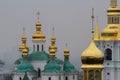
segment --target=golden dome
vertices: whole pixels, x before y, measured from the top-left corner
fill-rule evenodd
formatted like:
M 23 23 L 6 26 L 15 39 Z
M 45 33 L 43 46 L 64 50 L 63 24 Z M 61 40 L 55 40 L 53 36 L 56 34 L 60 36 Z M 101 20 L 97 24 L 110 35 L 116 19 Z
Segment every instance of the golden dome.
M 22 39 L 22 40 L 26 40 L 27 39 L 25 34 L 24 36 L 23 34 Z
M 52 42 L 55 42 L 56 41 L 56 37 L 54 36 L 52 36 L 51 39 Z
M 45 41 L 45 36 L 41 31 L 41 25 L 40 21 L 37 21 L 36 26 L 36 31 L 33 35 L 32 37 L 34 41 L 35 40 Z
M 21 55 L 25 58 L 28 57 L 28 49 L 23 49 L 23 54 Z
M 35 40 L 43 40 L 44 42 L 45 38 L 45 35 L 41 32 L 38 32 L 34 33 L 32 37 L 34 41 Z
M 55 51 L 56 52 L 57 52 L 57 48 L 56 43 L 55 45 L 56 40 L 55 36 L 52 36 L 51 39 L 51 46 L 49 46 L 49 50 L 54 49 Z
M 83 64 L 103 64 L 104 56 L 102 52 L 97 48 L 93 40 L 92 41 L 89 46 L 82 54 L 81 59 Z
M 64 51 L 64 55 L 65 59 L 69 59 L 69 54 L 70 56 L 69 52 L 70 53 L 69 49 L 66 48 Z
M 36 26 L 41 26 L 41 22 L 39 21 L 37 21 L 36 24 Z
M 22 43 L 19 47 L 19 50 L 21 50 L 25 49 L 25 44 Z
M 65 53 L 70 53 L 69 49 L 65 49 L 64 52 Z
M 19 47 L 19 51 L 23 51 L 21 50 L 25 49 L 29 50 L 28 45 L 27 47 L 26 42 L 27 39 L 26 35 L 23 35 L 22 38 L 22 43 Z
M 54 43 L 54 45 L 49 46 L 49 50 L 54 49 L 56 53 L 57 49 L 57 47 Z
M 55 53 L 55 49 L 50 49 L 50 53 Z
M 53 59 L 55 58 L 55 51 L 56 53 L 55 49 L 51 49 L 50 52 L 50 58 Z

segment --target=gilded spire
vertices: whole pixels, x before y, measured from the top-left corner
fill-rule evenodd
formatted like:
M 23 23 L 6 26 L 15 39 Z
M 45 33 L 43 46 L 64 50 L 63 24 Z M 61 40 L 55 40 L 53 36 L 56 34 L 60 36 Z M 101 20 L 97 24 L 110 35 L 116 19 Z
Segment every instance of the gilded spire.
M 97 16 L 97 20 L 95 33 L 94 40 L 100 40 L 100 35 L 98 22 L 98 18 Z
M 39 16 L 41 14 L 39 12 L 37 13 L 38 17 L 38 21 L 36 23 L 36 31 L 33 35 L 32 37 L 34 41 L 45 41 L 46 39 L 45 40 L 45 36 L 41 31 L 41 25 L 42 27 Z
M 26 44 L 27 36 L 26 38 L 25 32 L 25 28 L 23 28 L 23 35 L 21 39 L 22 41 L 22 43 L 19 47 L 19 51 L 21 51 L 26 48 L 27 49 L 29 50 L 28 46 Z
M 67 47 L 67 42 L 66 45 L 66 49 L 64 51 L 64 58 L 65 60 L 69 60 L 69 54 L 70 52 L 68 48 Z
M 116 8 L 117 4 L 117 0 L 111 0 L 111 6 L 112 8 Z
M 57 52 L 57 47 L 55 43 L 56 41 L 56 37 L 54 35 L 54 26 L 52 30 L 53 30 L 53 31 L 51 39 L 51 46 L 49 46 L 49 50 L 54 49 L 55 49 L 55 52 Z
M 92 17 L 91 15 L 92 23 L 92 40 L 94 40 L 94 8 L 92 8 Z

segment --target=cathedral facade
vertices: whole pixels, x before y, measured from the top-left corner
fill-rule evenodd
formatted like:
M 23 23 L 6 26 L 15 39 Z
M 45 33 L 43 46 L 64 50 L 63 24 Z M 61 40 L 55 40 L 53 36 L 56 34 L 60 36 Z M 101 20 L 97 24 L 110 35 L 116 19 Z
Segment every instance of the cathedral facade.
M 75 68 L 73 64 L 71 64 L 69 60 L 70 52 L 68 49 L 65 49 L 64 52 L 64 60 L 60 60 L 60 59 L 56 57 L 57 50 L 57 46 L 55 42 L 56 42 L 56 38 L 53 33 L 51 39 L 51 45 L 47 48 L 49 48 L 49 53 L 47 53 L 46 48 L 45 41 L 46 43 L 46 36 L 42 33 L 41 28 L 42 26 L 38 16 L 38 21 L 36 23 L 36 30 L 34 34 L 32 36 L 32 46 L 33 48 L 32 53 L 29 53 L 29 48 L 26 43 L 27 38 L 25 34 L 23 34 L 22 39 L 22 43 L 19 48 L 19 50 L 21 53 L 21 54 L 20 58 L 15 61 L 15 68 L 14 73 L 13 80 L 77 80 L 78 76 L 78 72 Z

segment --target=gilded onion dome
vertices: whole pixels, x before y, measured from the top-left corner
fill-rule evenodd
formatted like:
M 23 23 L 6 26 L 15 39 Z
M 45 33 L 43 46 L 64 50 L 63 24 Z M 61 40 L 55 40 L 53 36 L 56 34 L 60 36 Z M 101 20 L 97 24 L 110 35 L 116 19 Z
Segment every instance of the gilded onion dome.
M 21 51 L 26 48 L 27 49 L 29 50 L 28 45 L 27 47 L 26 42 L 27 38 L 26 35 L 23 35 L 22 38 L 22 43 L 19 47 L 19 51 Z
M 66 72 L 71 72 L 75 71 L 75 69 L 74 65 L 70 63 L 69 59 L 69 55 L 70 51 L 66 48 L 64 51 L 64 63 L 63 70 Z
M 70 53 L 69 49 L 66 48 L 64 51 L 64 57 L 65 59 L 69 59 L 69 53 Z
M 51 39 L 51 46 L 49 46 L 49 51 L 52 49 L 56 50 L 54 51 L 57 52 L 57 48 L 56 43 L 55 45 L 56 40 L 55 36 L 52 36 Z
M 44 72 L 61 72 L 61 68 L 59 64 L 56 62 L 55 58 L 55 54 L 56 50 L 54 49 L 50 49 L 50 60 L 47 64 L 44 69 Z
M 29 57 L 28 56 L 28 49 L 24 48 L 26 49 L 23 49 L 22 57 L 25 58 Z
M 36 31 L 32 36 L 33 41 L 34 40 L 41 41 L 45 41 L 46 39 L 45 40 L 45 36 L 41 31 L 41 24 L 39 20 L 38 20 L 36 24 Z
M 54 49 L 50 49 L 50 57 L 51 61 L 53 59 L 55 59 L 55 54 L 56 50 Z
M 92 40 L 88 48 L 85 50 L 84 51 L 82 54 L 81 59 L 83 64 L 103 64 L 104 56 L 102 52 L 97 48 L 93 40 Z

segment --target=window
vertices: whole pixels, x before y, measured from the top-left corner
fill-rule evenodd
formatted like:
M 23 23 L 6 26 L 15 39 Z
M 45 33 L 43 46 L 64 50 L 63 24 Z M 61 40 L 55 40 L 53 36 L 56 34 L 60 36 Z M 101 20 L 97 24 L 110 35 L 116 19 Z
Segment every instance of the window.
M 73 75 L 73 80 L 75 79 L 75 75 Z
M 33 51 L 35 51 L 35 45 L 33 45 Z
M 95 80 L 99 80 L 100 75 L 99 77 L 99 71 L 97 69 L 95 72 Z M 101 73 L 100 72 L 100 74 L 101 74 Z
M 112 60 L 112 50 L 108 48 L 108 49 L 105 50 L 105 60 Z
M 66 75 L 65 80 L 68 80 L 68 77 Z
M 19 79 L 20 80 L 22 80 L 21 76 Z
M 41 77 L 41 70 L 42 69 L 38 68 L 38 77 Z
M 61 76 L 59 76 L 59 80 L 61 80 Z
M 110 75 L 109 71 L 107 74 L 108 75 Z
M 51 80 L 51 77 L 49 77 L 48 80 Z
M 89 72 L 89 80 L 94 80 L 94 72 L 95 71 L 91 70 Z
M 37 51 L 39 51 L 39 45 L 37 45 Z
M 106 64 L 109 65 L 109 63 Z

